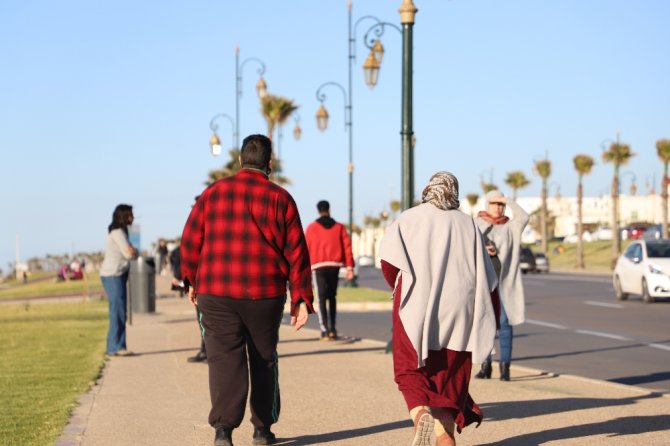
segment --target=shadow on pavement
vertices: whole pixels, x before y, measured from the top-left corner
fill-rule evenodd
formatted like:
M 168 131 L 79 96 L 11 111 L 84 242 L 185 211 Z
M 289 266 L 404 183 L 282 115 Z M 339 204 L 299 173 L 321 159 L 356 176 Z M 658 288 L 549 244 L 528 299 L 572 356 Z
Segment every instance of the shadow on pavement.
M 485 421 L 507 420 L 516 418 L 520 419 L 557 413 L 607 407 L 632 405 L 641 400 L 663 397 L 658 394 L 649 394 L 633 397 L 614 399 L 586 398 L 572 398 L 550 399 L 519 401 L 509 401 L 479 404 L 480 408 L 484 411 Z
M 515 436 L 498 442 L 483 444 L 479 446 L 527 446 L 544 444 L 548 442 L 573 439 L 606 434 L 612 437 L 628 435 L 634 435 L 656 431 L 666 430 L 670 422 L 670 415 L 658 415 L 654 416 L 638 416 L 624 417 L 606 421 L 580 425 L 572 425 L 556 429 L 552 429 Z M 585 439 L 583 444 L 588 444 L 588 440 Z
M 152 355 L 164 354 L 182 352 L 191 352 L 199 350 L 199 346 L 196 346 L 196 347 L 176 349 L 170 350 L 163 350 L 143 352 L 134 352 L 134 353 L 131 357 L 145 356 Z
M 317 445 L 335 441 L 339 441 L 366 436 L 398 429 L 411 429 L 412 423 L 408 420 L 403 421 L 397 421 L 363 428 L 353 429 L 315 435 L 302 436 L 298 438 L 294 438 L 278 439 L 275 444 L 289 446 L 298 446 Z M 409 441 L 411 437 L 411 431 L 408 430 L 407 436 Z M 363 439 L 360 444 L 367 444 Z
M 306 352 L 296 353 L 280 354 L 278 358 L 283 359 L 293 357 L 307 356 L 312 355 L 323 355 L 338 353 L 352 353 L 375 352 L 383 352 L 385 347 L 371 347 L 369 348 L 350 348 L 338 349 L 336 348 L 324 350 L 317 350 Z
M 634 376 L 611 379 L 608 380 L 610 381 L 628 385 L 636 385 L 662 381 L 670 380 L 670 372 L 658 372 L 645 375 Z

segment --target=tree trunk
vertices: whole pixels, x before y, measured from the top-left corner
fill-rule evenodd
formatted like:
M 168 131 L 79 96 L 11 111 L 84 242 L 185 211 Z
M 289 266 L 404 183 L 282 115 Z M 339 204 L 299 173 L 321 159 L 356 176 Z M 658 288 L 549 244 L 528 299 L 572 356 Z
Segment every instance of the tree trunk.
M 543 180 L 541 195 L 542 193 L 541 200 L 542 200 L 540 217 L 541 219 L 541 231 L 542 243 L 541 245 L 542 251 L 546 256 L 548 253 L 548 241 L 547 218 L 547 181 L 545 177 Z
M 662 198 L 662 238 L 668 238 L 668 162 L 664 162 L 664 171 L 663 175 L 661 196 Z
M 582 179 L 580 174 L 579 181 L 577 191 L 577 216 L 578 220 L 577 229 L 577 248 L 576 255 L 577 253 L 576 266 L 577 269 L 584 269 L 583 242 L 582 238 L 583 228 L 583 219 L 582 210 L 583 192 Z
M 612 184 L 612 194 L 611 192 L 612 200 L 612 256 L 611 269 L 613 270 L 616 264 L 616 262 L 621 250 L 621 246 L 619 226 L 619 196 L 618 191 L 619 185 L 618 170 L 618 166 L 616 166 Z

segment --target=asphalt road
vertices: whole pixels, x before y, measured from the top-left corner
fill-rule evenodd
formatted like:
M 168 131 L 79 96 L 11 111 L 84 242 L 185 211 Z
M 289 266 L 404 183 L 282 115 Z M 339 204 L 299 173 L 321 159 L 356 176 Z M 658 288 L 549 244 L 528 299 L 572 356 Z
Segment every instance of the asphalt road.
M 524 279 L 527 303 L 525 324 L 515 327 L 513 357 L 515 363 L 560 374 L 569 374 L 639 386 L 665 393 L 670 393 L 670 300 L 662 300 L 649 304 L 642 302 L 638 296 L 631 296 L 628 301 L 616 302 L 609 277 L 572 274 L 525 274 Z M 338 331 L 349 336 L 386 341 L 390 338 L 390 312 L 340 312 L 338 314 Z M 372 268 L 360 268 L 359 285 L 380 289 L 388 289 L 379 270 Z M 315 317 L 310 323 L 316 328 Z

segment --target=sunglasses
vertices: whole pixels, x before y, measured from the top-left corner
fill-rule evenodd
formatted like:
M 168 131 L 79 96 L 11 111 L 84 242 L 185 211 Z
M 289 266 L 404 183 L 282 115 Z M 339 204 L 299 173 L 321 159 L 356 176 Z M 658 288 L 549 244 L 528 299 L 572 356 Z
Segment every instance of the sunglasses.
M 491 202 L 488 204 L 493 205 L 497 205 L 504 206 L 507 204 L 500 202 Z

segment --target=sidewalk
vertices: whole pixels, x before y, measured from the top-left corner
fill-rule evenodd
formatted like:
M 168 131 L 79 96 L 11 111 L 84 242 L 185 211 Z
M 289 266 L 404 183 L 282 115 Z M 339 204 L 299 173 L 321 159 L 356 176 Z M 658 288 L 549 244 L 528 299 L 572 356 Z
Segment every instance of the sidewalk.
M 103 376 L 89 394 L 83 396 L 69 424 L 56 445 L 116 446 L 123 445 L 212 445 L 214 431 L 207 423 L 209 402 L 207 365 L 187 363 L 186 358 L 193 355 L 199 346 L 199 333 L 193 308 L 186 299 L 170 297 L 157 300 L 156 314 L 134 314 L 133 326 L 128 326 L 128 345 L 137 355 L 133 357 L 114 357 L 106 365 Z M 382 343 L 363 340 L 320 343 L 317 331 L 304 329 L 298 332 L 285 325 L 280 330 L 279 364 L 282 405 L 280 420 L 273 428 L 281 445 L 360 445 L 409 446 L 412 429 L 402 398 L 393 381 L 391 356 L 384 354 Z M 479 428 L 469 427 L 456 437 L 458 445 L 622 445 L 627 444 L 670 445 L 670 398 L 653 394 L 637 388 L 567 376 L 554 376 L 530 369 L 512 366 L 512 382 L 501 383 L 495 374 L 492 380 L 472 380 L 471 393 L 485 413 L 485 420 Z M 251 445 L 252 428 L 247 414 L 243 423 L 232 435 L 236 446 Z

